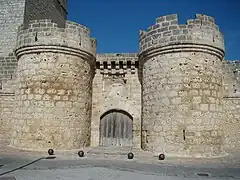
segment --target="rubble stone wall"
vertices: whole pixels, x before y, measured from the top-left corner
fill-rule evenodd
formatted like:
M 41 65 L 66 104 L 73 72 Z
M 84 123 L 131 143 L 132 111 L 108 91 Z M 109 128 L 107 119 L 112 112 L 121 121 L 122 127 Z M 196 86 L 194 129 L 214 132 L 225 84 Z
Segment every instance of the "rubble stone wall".
M 217 156 L 224 153 L 222 148 L 223 142 L 222 125 L 223 121 L 222 94 L 222 61 L 224 54 L 224 46 L 222 34 L 218 30 L 212 17 L 197 14 L 195 20 L 188 20 L 186 25 L 178 25 L 177 16 L 173 15 L 164 16 L 156 19 L 156 24 L 148 28 L 148 32 L 140 31 L 140 65 L 142 77 L 142 105 L 143 109 L 142 120 L 143 130 L 142 143 L 144 149 L 156 153 L 162 152 L 175 155 L 200 157 L 203 156 Z
M 224 91 L 224 96 L 223 105 L 225 117 L 223 127 L 225 139 L 224 140 L 224 146 L 227 152 L 237 151 L 238 153 L 240 150 L 240 61 L 238 60 L 236 61 L 225 61 L 223 64 L 223 71 L 224 79 L 223 77 Z

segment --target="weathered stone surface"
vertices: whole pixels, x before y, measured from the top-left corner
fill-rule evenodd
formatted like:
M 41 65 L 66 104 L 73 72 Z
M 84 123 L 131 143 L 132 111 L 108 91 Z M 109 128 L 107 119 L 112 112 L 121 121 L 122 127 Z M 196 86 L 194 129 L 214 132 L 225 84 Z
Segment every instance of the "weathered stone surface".
M 167 15 L 169 16 L 164 16 L 156 19 L 156 24 L 148 28 L 147 31 L 142 31 L 139 35 L 140 44 L 139 49 L 140 53 L 157 47 L 163 47 L 167 45 L 172 45 L 181 43 L 185 43 L 190 44 L 188 43 L 199 44 L 206 44 L 224 50 L 224 45 L 223 36 L 218 29 L 217 25 L 213 22 L 211 17 L 204 15 L 197 15 L 194 20 L 187 20 L 187 24 L 177 24 L 177 15 Z M 156 44 L 152 42 L 148 42 L 147 39 L 150 39 L 157 34 L 160 34 L 158 39 L 158 43 Z M 172 23 L 172 18 L 175 18 L 174 23 Z M 176 37 L 175 41 L 172 40 L 172 37 Z M 158 28 L 154 28 L 157 24 Z M 168 36 L 164 36 L 167 32 Z
M 195 26 L 185 30 L 186 25 L 179 25 L 179 29 L 169 34 L 170 37 L 176 34 L 177 38 L 175 42 L 168 38 L 160 39 L 156 45 L 151 44 L 146 48 L 144 48 L 144 39 L 153 35 L 152 31 L 148 31 L 144 35 L 140 35 L 140 67 L 142 70 L 142 125 L 143 129 L 142 144 L 143 148 L 149 151 L 160 153 L 162 152 L 175 155 L 190 156 L 215 156 L 223 153 L 223 138 L 222 127 L 223 123 L 222 90 L 222 61 L 224 48 L 222 36 L 214 41 L 212 40 L 213 34 L 220 34 L 215 25 L 211 23 L 208 25 L 199 27 Z M 185 41 L 188 33 L 192 37 L 193 41 Z M 192 45 L 184 45 L 185 42 Z M 212 29 L 207 29 L 209 25 Z M 201 35 L 205 33 L 205 37 Z M 195 20 L 198 20 L 198 15 Z M 207 47 L 212 46 L 210 49 Z
M 226 150 L 230 152 L 232 151 L 237 152 L 235 151 L 239 152 L 240 144 L 239 145 L 240 139 L 240 98 L 238 97 L 225 97 L 223 103 L 224 110 L 225 116 L 223 128 L 224 136 L 225 136 L 224 141 L 224 145 Z
M 8 94 L 0 93 L 0 144 L 2 144 L 7 145 L 9 142 L 9 140 L 11 137 L 12 128 L 13 124 L 13 120 L 15 104 L 15 99 L 14 94 Z
M 240 134 L 239 136 L 240 130 L 240 61 L 227 61 L 223 63 L 223 86 L 224 84 L 223 94 L 224 96 L 223 105 L 225 116 L 225 122 L 223 127 L 225 139 L 224 137 L 224 145 L 226 149 L 228 152 L 235 151 L 239 152 L 240 146 Z
M 59 27 L 65 27 L 65 24 L 67 12 L 66 8 L 67 4 L 66 5 L 66 0 L 40 0 L 42 1 L 36 0 L 26 0 L 24 16 L 24 23 L 25 27 L 28 27 L 29 22 L 33 20 L 40 20 L 49 19 L 51 18 L 58 26 Z
M 15 123 L 11 145 L 22 148 L 37 149 L 51 148 L 66 149 L 75 149 L 87 146 L 89 146 L 90 140 L 90 123 L 92 78 L 93 73 L 90 65 L 80 58 L 69 55 L 50 53 L 45 53 L 37 54 L 33 53 L 28 55 L 23 55 L 19 60 L 17 79 L 18 87 L 16 90 L 17 106 L 17 110 L 15 114 Z
M 4 57 L 0 57 L 0 84 L 1 82 L 3 83 L 9 80 L 11 81 L 11 80 L 15 78 L 15 73 L 14 75 L 17 65 L 17 60 L 14 54 L 12 53 L 8 54 L 10 55 Z
M 138 62 L 137 54 L 99 54 L 97 57 L 97 67 L 95 76 L 93 82 L 93 98 L 92 115 L 91 138 L 91 146 L 99 146 L 99 137 L 100 119 L 101 115 L 110 110 L 116 109 L 120 109 L 124 111 L 129 113 L 133 118 L 133 146 L 139 148 L 141 147 L 141 88 L 138 76 L 137 64 Z M 111 62 L 115 62 L 113 67 L 111 67 Z
M 75 149 L 88 146 L 90 145 L 91 105 L 92 107 L 92 79 L 94 74 L 93 67 L 95 56 L 95 45 L 86 32 L 86 27 L 72 23 L 67 22 L 65 31 L 63 33 L 60 28 L 56 28 L 54 32 L 59 32 L 46 37 L 46 34 L 39 34 L 38 39 L 34 41 L 34 35 L 28 32 L 32 25 L 31 23 L 28 29 L 19 31 L 16 55 L 18 59 L 16 86 L 15 92 L 17 105 L 15 113 L 14 124 L 10 146 L 35 150 L 41 150 L 50 148 L 59 149 Z M 67 31 L 74 28 L 77 31 L 82 31 L 77 34 Z M 79 37 L 86 40 L 79 46 Z M 58 46 L 52 39 L 58 38 Z M 22 41 L 26 37 L 31 40 L 26 42 Z M 55 23 L 50 23 L 53 27 Z
M 17 29 L 23 22 L 24 16 L 25 0 L 0 0 L 0 13 L 1 11 L 0 18 L 0 33 L 1 31 L 0 38 L 0 57 L 5 56 L 12 52 L 15 47 L 16 40 L 17 34 Z
M 40 11 L 34 8 L 38 2 L 34 0 L 19 1 L 0 0 L 0 8 L 2 12 L 0 20 L 0 90 L 0 143 L 33 150 L 46 150 L 50 148 L 61 150 L 77 149 L 87 146 L 99 146 L 101 116 L 108 111 L 116 109 L 124 111 L 133 117 L 132 130 L 133 138 L 131 143 L 133 147 L 151 151 L 157 155 L 160 153 L 171 154 L 179 156 L 217 156 L 227 152 L 235 151 L 240 152 L 239 134 L 240 130 L 240 100 L 239 61 L 224 61 L 224 44 L 223 37 L 212 17 L 197 14 L 195 19 L 187 20 L 186 24 L 178 24 L 177 14 L 170 15 L 157 18 L 155 25 L 149 27 L 147 31 L 140 31 L 139 36 L 140 53 L 98 54 L 96 63 L 96 40 L 89 37 L 89 29 L 77 23 L 65 21 L 65 15 L 66 0 L 48 2 L 49 9 L 40 7 L 46 7 L 46 0 L 41 1 L 38 7 Z M 17 31 L 16 27 L 22 24 Z
M 222 101 L 217 92 L 221 92 L 221 87 L 219 84 L 221 81 L 221 73 L 220 68 L 222 62 L 215 58 L 215 65 L 211 67 L 212 61 L 204 61 L 207 59 L 214 59 L 214 57 L 210 55 L 201 53 L 194 53 L 196 54 L 186 53 L 167 54 L 150 59 L 144 64 L 143 71 L 143 79 L 142 83 L 143 89 L 143 127 L 146 134 L 143 138 L 144 146 L 147 150 L 186 155 L 189 154 L 194 154 L 200 151 L 199 156 L 205 153 L 211 156 L 221 152 L 221 145 L 222 139 L 221 135 L 222 113 Z M 211 82 L 214 87 L 208 89 L 210 92 L 209 96 L 202 94 L 203 90 L 202 85 L 209 82 L 213 78 L 215 83 Z M 158 143 L 157 138 L 164 138 L 164 143 Z M 219 135 L 214 137 L 209 133 L 216 131 Z M 212 104 L 217 108 L 209 110 Z M 156 124 L 156 129 L 150 128 Z M 212 145 L 216 151 L 211 151 Z M 204 69 L 205 73 L 198 72 Z M 186 131 L 185 136 L 183 131 Z M 188 132 L 194 132 L 194 134 Z
M 11 138 L 12 129 L 14 122 L 13 123 L 14 118 L 15 108 L 16 107 L 15 104 L 16 104 L 14 90 L 15 89 L 13 80 L 9 80 L 6 82 L 7 81 L 2 81 L 2 83 L 0 85 L 0 144 L 5 145 L 9 144 L 9 142 Z

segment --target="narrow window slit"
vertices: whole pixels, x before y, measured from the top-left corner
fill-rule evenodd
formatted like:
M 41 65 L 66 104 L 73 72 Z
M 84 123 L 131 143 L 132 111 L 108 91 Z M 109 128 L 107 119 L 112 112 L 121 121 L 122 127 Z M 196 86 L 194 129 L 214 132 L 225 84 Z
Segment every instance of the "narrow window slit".
M 36 31 L 35 38 L 35 42 L 38 41 L 38 35 Z
M 183 136 L 184 142 L 186 138 L 185 135 L 185 130 L 183 130 Z

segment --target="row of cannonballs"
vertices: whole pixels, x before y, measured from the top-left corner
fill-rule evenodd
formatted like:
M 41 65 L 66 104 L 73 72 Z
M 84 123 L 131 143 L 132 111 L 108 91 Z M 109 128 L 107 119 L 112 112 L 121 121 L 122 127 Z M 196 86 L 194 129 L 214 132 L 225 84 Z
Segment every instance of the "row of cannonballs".
M 134 154 L 131 152 L 127 154 L 128 159 L 133 159 L 134 158 Z M 163 154 L 159 154 L 158 159 L 160 160 L 164 160 L 165 159 L 165 155 Z M 80 150 L 78 153 L 79 158 L 80 157 L 84 157 L 84 151 Z M 53 149 L 49 149 L 48 152 L 49 155 L 54 155 L 54 150 Z

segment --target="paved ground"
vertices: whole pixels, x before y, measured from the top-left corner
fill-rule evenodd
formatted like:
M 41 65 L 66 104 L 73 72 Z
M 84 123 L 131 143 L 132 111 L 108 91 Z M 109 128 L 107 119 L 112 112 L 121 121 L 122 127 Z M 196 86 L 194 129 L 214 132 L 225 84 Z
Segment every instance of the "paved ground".
M 174 158 L 167 158 L 163 161 L 160 161 L 153 157 L 148 156 L 142 157 L 145 154 L 136 153 L 136 158 L 133 160 L 128 160 L 124 154 L 120 156 L 112 154 L 87 154 L 87 156 L 83 158 L 79 158 L 76 153 L 70 152 L 60 154 L 56 153 L 56 159 L 45 159 L 47 153 L 30 153 L 25 151 L 3 150 L 0 153 L 0 180 L 4 177 L 14 177 L 18 180 L 74 180 L 78 179 L 85 180 L 121 180 L 136 179 L 140 180 L 145 179 L 154 180 L 152 179 L 165 180 L 227 180 L 240 179 L 240 162 L 238 158 L 230 156 L 222 158 L 210 159 L 191 159 L 184 158 L 180 159 Z
M 59 179 L 60 180 L 74 180 L 78 179 L 85 180 L 98 180 L 102 179 L 107 180 L 115 180 L 113 179 L 122 180 L 133 179 L 137 178 L 138 180 L 147 179 L 162 179 L 171 180 L 180 179 L 178 180 L 203 179 L 209 180 L 218 179 L 224 180 L 233 179 L 240 179 L 240 168 L 228 168 L 210 167 L 206 168 L 199 166 L 172 165 L 159 163 L 160 164 L 145 164 L 132 160 L 110 160 L 85 158 L 72 160 L 60 159 L 59 158 L 53 159 L 42 159 L 31 164 L 34 160 L 33 158 L 19 157 L 12 157 L 4 156 L 6 157 L 1 157 L 0 162 L 3 165 L 0 169 L 0 177 L 14 177 L 18 180 L 40 180 L 44 179 L 53 180 Z M 13 172 L 6 174 L 3 173 L 24 165 L 28 165 Z

